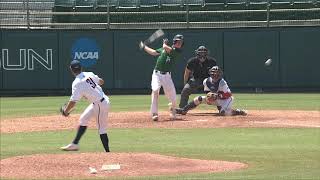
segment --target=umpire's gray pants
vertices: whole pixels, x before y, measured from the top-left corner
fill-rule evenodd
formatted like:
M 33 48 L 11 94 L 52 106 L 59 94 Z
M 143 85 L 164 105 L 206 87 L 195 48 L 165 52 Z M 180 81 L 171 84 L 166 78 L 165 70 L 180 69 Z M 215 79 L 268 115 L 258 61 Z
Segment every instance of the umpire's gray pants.
M 192 78 L 187 82 L 181 92 L 180 102 L 179 104 L 179 108 L 182 108 L 188 104 L 189 97 L 191 94 L 196 92 L 199 88 L 203 88 L 203 81 L 200 79 L 194 79 Z

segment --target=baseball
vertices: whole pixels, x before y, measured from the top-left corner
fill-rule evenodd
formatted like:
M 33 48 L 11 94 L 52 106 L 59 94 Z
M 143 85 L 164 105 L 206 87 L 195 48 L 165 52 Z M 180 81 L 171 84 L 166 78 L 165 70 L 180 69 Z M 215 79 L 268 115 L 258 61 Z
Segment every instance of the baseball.
M 265 66 L 267 66 L 271 65 L 272 61 L 272 59 L 270 58 L 265 61 Z

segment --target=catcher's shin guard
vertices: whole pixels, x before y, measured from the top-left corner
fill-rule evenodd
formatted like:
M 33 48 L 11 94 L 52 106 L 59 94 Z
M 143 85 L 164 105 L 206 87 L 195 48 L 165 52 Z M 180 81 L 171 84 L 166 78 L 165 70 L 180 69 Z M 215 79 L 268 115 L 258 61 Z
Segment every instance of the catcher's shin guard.
M 188 111 L 195 108 L 196 106 L 197 108 L 197 106 L 193 100 L 192 102 L 188 103 L 183 109 L 186 111 Z
M 177 114 L 179 114 L 186 115 L 188 111 L 195 108 L 196 107 L 198 106 L 194 103 L 194 101 L 191 102 L 187 104 L 187 105 L 182 108 L 176 109 Z

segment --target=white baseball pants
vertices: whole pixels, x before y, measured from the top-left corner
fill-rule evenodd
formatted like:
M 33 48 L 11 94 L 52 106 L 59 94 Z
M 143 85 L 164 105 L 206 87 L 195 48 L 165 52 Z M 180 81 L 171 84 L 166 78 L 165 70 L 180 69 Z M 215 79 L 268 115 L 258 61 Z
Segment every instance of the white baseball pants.
M 96 124 L 99 131 L 99 134 L 104 134 L 106 133 L 107 125 L 108 114 L 110 106 L 110 103 L 108 98 L 104 98 L 106 99 L 102 102 L 99 101 L 94 103 L 90 104 L 81 115 L 80 118 L 80 126 L 88 126 L 88 123 L 90 119 L 95 118 L 96 120 Z
M 176 107 L 176 90 L 173 82 L 170 73 L 162 74 L 158 71 L 154 70 L 152 75 L 152 79 L 151 84 L 152 92 L 151 97 L 152 95 L 151 106 L 151 114 L 155 114 L 154 113 L 158 114 L 158 105 L 160 88 L 163 87 L 164 92 L 166 96 L 171 104 L 171 108 L 175 109 Z

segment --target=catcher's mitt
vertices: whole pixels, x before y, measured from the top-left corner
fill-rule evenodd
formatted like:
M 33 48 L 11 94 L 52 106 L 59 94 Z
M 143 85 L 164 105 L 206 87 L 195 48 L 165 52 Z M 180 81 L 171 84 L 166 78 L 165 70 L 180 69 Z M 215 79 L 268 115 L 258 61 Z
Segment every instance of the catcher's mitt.
M 215 101 L 218 97 L 218 94 L 217 93 L 209 92 L 208 94 L 207 92 L 206 99 L 207 103 L 211 103 Z
M 61 105 L 60 112 L 61 114 L 66 117 L 69 116 L 70 113 L 67 113 L 63 110 L 65 110 L 66 105 L 65 103 L 62 107 Z

